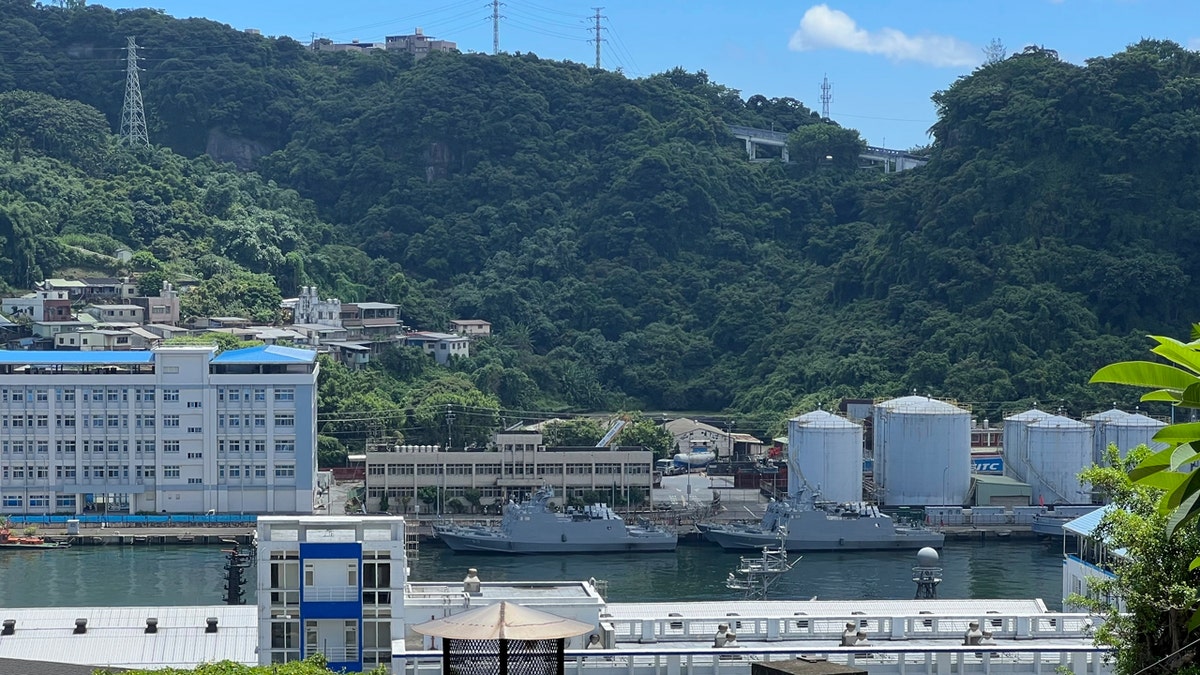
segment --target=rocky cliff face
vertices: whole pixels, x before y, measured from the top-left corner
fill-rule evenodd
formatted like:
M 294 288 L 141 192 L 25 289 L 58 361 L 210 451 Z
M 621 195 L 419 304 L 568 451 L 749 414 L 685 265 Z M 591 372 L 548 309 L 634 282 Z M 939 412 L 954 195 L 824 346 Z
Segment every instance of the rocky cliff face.
M 230 162 L 236 165 L 239 169 L 246 170 L 252 169 L 257 159 L 271 151 L 269 146 L 260 142 L 230 135 L 219 129 L 209 129 L 205 153 L 220 162 Z

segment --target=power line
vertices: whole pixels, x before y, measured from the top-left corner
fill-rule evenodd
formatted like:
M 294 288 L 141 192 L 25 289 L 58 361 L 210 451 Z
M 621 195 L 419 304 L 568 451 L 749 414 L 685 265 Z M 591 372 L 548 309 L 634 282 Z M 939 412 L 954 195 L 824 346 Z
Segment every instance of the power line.
M 635 73 L 639 76 L 643 74 L 632 53 L 626 46 L 618 33 L 613 26 L 611 20 L 608 20 L 608 31 L 615 41 L 614 44 L 619 51 L 623 51 L 631 64 Z

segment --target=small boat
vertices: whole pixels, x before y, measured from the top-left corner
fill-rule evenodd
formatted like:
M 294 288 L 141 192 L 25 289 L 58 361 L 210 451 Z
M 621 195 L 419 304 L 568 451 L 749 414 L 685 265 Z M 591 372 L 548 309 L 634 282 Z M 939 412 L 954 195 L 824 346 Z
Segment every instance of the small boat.
M 465 525 L 436 525 L 434 531 L 455 552 L 480 552 L 514 554 L 662 552 L 675 551 L 678 537 L 675 532 L 648 523 L 628 524 L 606 504 L 596 504 L 559 513 L 550 508 L 549 500 L 555 494 L 550 487 L 542 487 L 528 501 L 521 503 L 510 502 L 504 509 L 504 515 L 499 528 Z
M 69 547 L 69 543 L 51 542 L 36 536 L 23 536 L 13 535 L 8 528 L 0 529 L 0 548 L 7 549 L 35 549 L 64 548 Z

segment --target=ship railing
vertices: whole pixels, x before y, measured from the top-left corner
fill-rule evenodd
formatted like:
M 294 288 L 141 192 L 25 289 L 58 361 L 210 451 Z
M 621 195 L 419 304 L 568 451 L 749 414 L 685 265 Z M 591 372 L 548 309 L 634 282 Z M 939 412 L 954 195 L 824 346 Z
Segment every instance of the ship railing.
M 730 615 L 714 617 L 622 618 L 606 618 L 618 640 L 649 642 L 662 641 L 693 641 L 710 639 L 719 625 L 725 624 L 743 640 L 802 640 L 825 639 L 839 640 L 848 623 L 853 623 L 870 636 L 891 639 L 960 639 L 973 621 L 977 621 L 982 629 L 992 633 L 996 639 L 1057 639 L 1090 638 L 1102 619 L 1089 614 L 945 614 L 941 615 L 923 614 L 880 616 L 868 616 L 864 614 L 809 616 L 800 611 L 791 617 L 754 617 Z
M 565 651 L 563 675 L 730 675 L 748 675 L 753 663 L 800 659 L 823 660 L 868 671 L 873 675 L 941 675 L 952 672 L 958 675 L 1053 674 L 1066 671 L 1079 675 L 1111 675 L 1115 670 L 1107 652 L 1092 645 L 997 641 L 997 644 L 965 646 L 956 643 L 943 645 L 919 645 L 888 643 L 841 647 L 818 644 L 776 646 L 742 645 L 736 648 L 688 647 L 675 648 L 664 646 L 588 650 L 570 649 Z M 394 675 L 441 675 L 442 651 L 393 652 L 392 671 Z

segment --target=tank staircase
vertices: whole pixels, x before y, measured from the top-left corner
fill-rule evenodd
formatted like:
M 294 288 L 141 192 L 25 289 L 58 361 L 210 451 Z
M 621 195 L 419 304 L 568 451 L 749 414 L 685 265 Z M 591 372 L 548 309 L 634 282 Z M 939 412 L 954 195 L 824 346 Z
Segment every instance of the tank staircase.
M 404 548 L 406 558 L 410 561 L 419 560 L 419 549 L 420 533 L 414 529 L 405 528 L 404 537 Z

